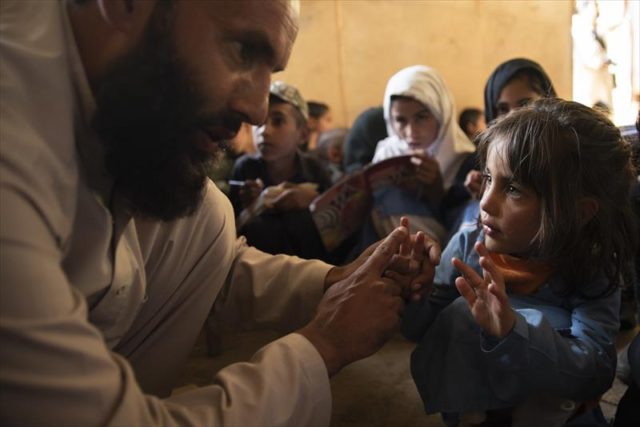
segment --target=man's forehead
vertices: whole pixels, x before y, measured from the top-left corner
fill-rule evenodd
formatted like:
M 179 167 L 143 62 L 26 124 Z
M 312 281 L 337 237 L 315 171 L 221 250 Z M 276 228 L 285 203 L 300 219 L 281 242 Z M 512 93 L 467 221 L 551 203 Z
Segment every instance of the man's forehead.
M 298 17 L 295 9 L 289 0 L 232 0 L 230 1 L 213 1 L 213 8 L 219 22 L 224 22 L 226 29 L 230 34 L 244 32 L 263 36 L 274 51 L 277 60 L 287 62 L 297 32 L 298 26 L 297 21 Z M 286 64 L 278 64 L 281 68 Z

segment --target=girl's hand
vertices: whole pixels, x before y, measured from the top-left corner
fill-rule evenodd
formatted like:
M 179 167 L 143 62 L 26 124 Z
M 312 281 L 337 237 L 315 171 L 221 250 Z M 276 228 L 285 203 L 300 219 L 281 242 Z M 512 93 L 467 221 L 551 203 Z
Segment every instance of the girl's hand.
M 431 292 L 433 285 L 433 280 L 435 273 L 435 267 L 439 264 L 441 252 L 439 244 L 419 230 L 415 235 L 411 235 L 408 241 L 402 244 L 398 253 L 394 255 L 391 261 L 384 272 L 384 276 L 390 278 L 400 285 L 403 292 L 403 297 L 408 300 L 418 300 L 427 295 Z M 403 216 L 400 225 L 410 230 L 409 219 Z
M 385 278 L 393 279 L 401 288 L 403 297 L 407 299 L 418 300 L 430 291 L 432 287 L 435 268 L 440 262 L 441 251 L 438 243 L 421 232 L 414 235 L 409 235 L 401 245 L 397 253 L 392 256 L 383 274 Z M 332 268 L 325 279 L 325 290 L 334 283 L 347 277 L 363 264 L 371 255 L 382 241 L 379 241 L 371 245 L 353 262 L 344 266 Z M 402 216 L 400 226 L 409 230 L 409 220 Z
M 438 161 L 434 158 L 430 156 L 422 154 L 414 157 L 420 161 L 416 166 L 416 179 L 422 184 L 426 186 L 430 186 L 438 184 L 442 185 L 442 177 Z
M 483 243 L 479 242 L 475 244 L 475 250 L 480 256 L 480 265 L 483 269 L 483 279 L 471 267 L 455 257 L 452 261 L 453 265 L 461 272 L 462 276 L 456 279 L 455 284 L 458 290 L 466 300 L 475 319 L 478 324 L 486 334 L 494 336 L 500 339 L 509 334 L 515 325 L 516 319 L 515 313 L 511 307 L 505 289 L 504 279 L 489 256 L 489 253 Z

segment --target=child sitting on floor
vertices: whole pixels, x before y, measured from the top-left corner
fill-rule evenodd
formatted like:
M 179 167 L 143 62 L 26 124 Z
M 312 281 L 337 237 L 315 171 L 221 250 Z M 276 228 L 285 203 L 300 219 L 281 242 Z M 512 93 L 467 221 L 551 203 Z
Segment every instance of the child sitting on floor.
M 386 88 L 384 102 L 384 115 L 389 136 L 378 143 L 372 163 L 376 163 L 389 158 L 405 155 L 414 155 L 415 173 L 412 188 L 400 188 L 392 186 L 384 191 L 374 195 L 374 209 L 372 217 L 378 237 L 385 235 L 398 224 L 401 215 L 409 216 L 414 230 L 421 230 L 441 242 L 446 239 L 448 225 L 446 219 L 450 213 L 468 200 L 469 196 L 463 185 L 465 176 L 475 163 L 474 153 L 475 148 L 458 125 L 453 97 L 437 71 L 424 65 L 416 65 L 401 70 L 391 77 Z
M 635 176 L 628 144 L 622 140 L 619 131 L 606 117 L 581 104 L 555 99 L 541 99 L 500 119 L 480 136 L 479 156 L 483 177 L 480 222 L 475 229 L 461 230 L 447 245 L 436 273 L 433 293 L 425 300 L 407 307 L 403 316 L 403 331 L 408 337 L 419 342 L 411 357 L 411 371 L 428 413 L 441 412 L 448 425 L 473 424 L 527 426 L 560 426 L 611 387 L 615 372 L 616 356 L 614 344 L 619 322 L 620 274 L 634 254 L 638 236 L 630 204 L 630 192 Z
M 310 203 L 319 194 L 331 186 L 331 181 L 327 170 L 318 159 L 301 151 L 299 147 L 308 135 L 306 123 L 308 116 L 307 105 L 296 88 L 283 82 L 277 81 L 271 84 L 268 115 L 265 124 L 256 129 L 255 141 L 258 151 L 256 155 L 245 155 L 237 160 L 231 175 L 233 181 L 240 185 L 232 186 L 230 197 L 238 217 L 242 210 L 251 206 L 264 190 L 269 198 L 268 208 L 241 226 L 238 232 L 246 237 L 249 244 L 263 251 L 274 254 L 283 253 L 308 258 L 326 259 L 325 251 L 308 209 Z

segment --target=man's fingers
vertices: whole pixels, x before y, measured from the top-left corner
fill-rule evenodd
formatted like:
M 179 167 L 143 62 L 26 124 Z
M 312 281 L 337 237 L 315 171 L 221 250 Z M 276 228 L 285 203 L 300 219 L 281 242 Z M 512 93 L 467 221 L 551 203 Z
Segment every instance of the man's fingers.
M 405 305 L 404 301 L 401 297 L 397 296 L 395 297 L 394 298 L 393 303 L 395 308 L 395 312 L 400 316 L 402 313 L 404 309 Z
M 394 296 L 398 296 L 402 295 L 402 287 L 397 283 L 390 277 L 386 278 L 380 279 L 379 285 L 383 288 L 384 292 L 390 295 Z
M 405 242 L 408 236 L 408 230 L 403 227 L 398 227 L 391 232 L 376 248 L 371 256 L 359 267 L 358 271 L 370 272 L 376 276 L 381 277 L 392 258 L 394 254 L 398 253 L 401 244 Z
M 441 249 L 439 243 L 430 237 L 426 235 L 424 237 L 424 246 L 425 250 L 428 254 L 430 262 L 434 265 L 439 265 L 441 258 Z
M 414 275 L 419 273 L 421 267 L 420 262 L 412 258 L 410 258 L 396 254 L 392 258 L 389 264 L 388 268 L 401 274 L 408 275 Z

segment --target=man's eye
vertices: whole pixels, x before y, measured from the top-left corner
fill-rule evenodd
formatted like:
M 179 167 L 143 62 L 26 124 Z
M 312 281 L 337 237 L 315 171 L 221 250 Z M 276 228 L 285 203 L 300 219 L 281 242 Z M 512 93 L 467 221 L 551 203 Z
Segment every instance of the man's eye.
M 254 47 L 250 44 L 238 41 L 234 41 L 232 44 L 232 48 L 237 61 L 237 62 L 246 67 L 251 65 L 255 57 L 255 51 Z

